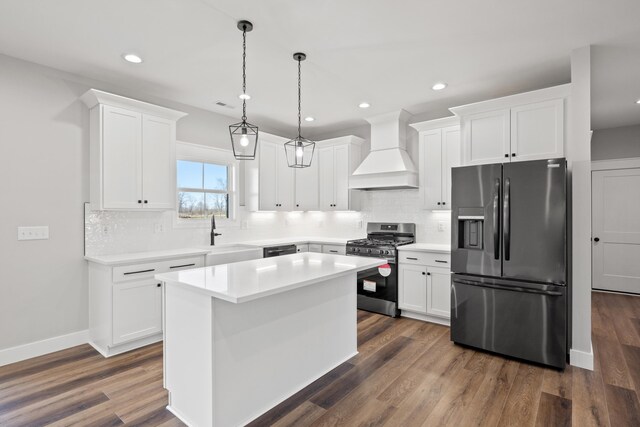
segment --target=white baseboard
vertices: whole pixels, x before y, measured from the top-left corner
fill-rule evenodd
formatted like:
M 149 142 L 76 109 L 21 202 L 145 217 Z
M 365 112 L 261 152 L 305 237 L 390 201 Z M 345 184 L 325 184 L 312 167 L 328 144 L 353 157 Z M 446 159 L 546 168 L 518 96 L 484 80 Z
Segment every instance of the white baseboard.
M 400 316 L 410 318 L 415 320 L 419 320 L 427 322 L 439 324 L 445 326 L 450 327 L 450 319 L 442 318 L 435 316 L 425 315 L 420 313 L 416 313 L 408 311 L 402 310 Z
M 573 349 L 570 350 L 570 365 L 593 371 L 594 367 L 594 358 L 593 347 L 591 344 L 591 348 L 590 352 L 586 352 Z
M 89 341 L 89 330 L 84 330 L 69 334 L 55 337 L 2 350 L 0 350 L 0 366 L 2 366 L 43 355 L 86 343 Z

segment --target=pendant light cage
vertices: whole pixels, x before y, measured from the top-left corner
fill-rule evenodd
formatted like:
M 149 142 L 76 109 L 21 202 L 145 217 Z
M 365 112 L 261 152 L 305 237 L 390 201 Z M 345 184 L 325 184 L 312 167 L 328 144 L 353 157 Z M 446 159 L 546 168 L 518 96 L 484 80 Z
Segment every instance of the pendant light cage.
M 298 63 L 298 136 L 284 144 L 288 165 L 289 167 L 296 168 L 303 168 L 310 167 L 315 149 L 315 142 L 312 141 L 301 136 L 301 61 L 306 60 L 306 55 L 303 53 L 296 53 L 292 56 Z
M 239 160 L 254 160 L 256 155 L 258 140 L 258 127 L 247 122 L 246 111 L 246 96 L 242 96 L 243 102 L 243 106 L 242 121 L 238 123 L 229 126 L 229 129 L 234 157 Z M 238 22 L 237 27 L 243 32 L 243 44 L 242 67 L 243 95 L 246 95 L 246 33 L 251 31 L 253 27 L 252 23 L 248 21 L 243 20 Z

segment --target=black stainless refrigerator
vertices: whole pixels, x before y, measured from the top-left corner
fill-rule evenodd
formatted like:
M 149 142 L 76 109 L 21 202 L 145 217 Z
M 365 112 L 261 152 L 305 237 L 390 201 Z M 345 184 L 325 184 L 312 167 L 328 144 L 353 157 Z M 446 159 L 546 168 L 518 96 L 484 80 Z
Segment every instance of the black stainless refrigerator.
M 451 340 L 457 343 L 564 369 L 566 363 L 568 302 L 567 279 L 567 171 L 565 158 L 453 168 L 452 173 L 452 256 Z

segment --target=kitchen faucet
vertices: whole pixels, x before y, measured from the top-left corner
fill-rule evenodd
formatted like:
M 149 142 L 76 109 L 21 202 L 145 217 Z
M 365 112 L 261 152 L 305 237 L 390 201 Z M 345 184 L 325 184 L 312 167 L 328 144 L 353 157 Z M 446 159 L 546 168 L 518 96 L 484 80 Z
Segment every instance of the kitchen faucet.
M 213 246 L 215 245 L 215 236 L 219 236 L 223 234 L 219 233 L 216 233 L 215 230 L 216 230 L 215 213 L 213 213 L 211 219 L 211 224 L 210 241 L 210 245 Z

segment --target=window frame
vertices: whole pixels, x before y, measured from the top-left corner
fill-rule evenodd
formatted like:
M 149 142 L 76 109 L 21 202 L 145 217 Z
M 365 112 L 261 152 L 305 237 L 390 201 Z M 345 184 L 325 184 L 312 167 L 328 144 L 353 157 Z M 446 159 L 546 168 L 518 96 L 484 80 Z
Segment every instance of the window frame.
M 174 187 L 176 208 L 173 217 L 173 222 L 174 228 L 210 228 L 210 218 L 198 219 L 187 219 L 179 217 L 179 191 L 189 191 L 216 194 L 228 194 L 228 201 L 227 206 L 229 218 L 222 218 L 216 217 L 216 224 L 218 228 L 235 225 L 237 221 L 237 215 L 239 207 L 239 193 L 238 189 L 239 179 L 239 169 L 238 164 L 231 151 L 187 142 L 176 141 L 176 179 L 174 182 Z M 177 164 L 180 160 L 202 163 L 214 164 L 227 167 L 227 191 L 198 188 L 193 189 L 184 187 L 178 187 L 177 176 Z

